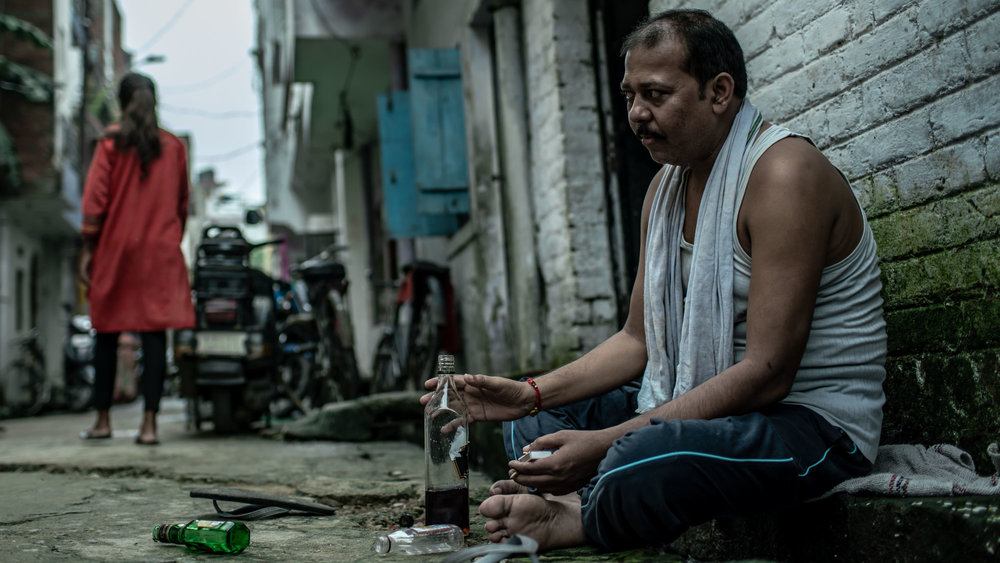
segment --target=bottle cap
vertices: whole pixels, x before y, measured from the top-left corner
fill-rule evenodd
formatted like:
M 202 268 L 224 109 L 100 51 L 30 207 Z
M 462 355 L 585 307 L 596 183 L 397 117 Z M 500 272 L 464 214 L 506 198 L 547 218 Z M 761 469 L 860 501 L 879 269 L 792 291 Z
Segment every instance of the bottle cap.
M 376 537 L 374 544 L 374 549 L 375 553 L 380 554 L 387 554 L 391 549 L 391 539 L 386 535 L 380 535 Z
M 454 355 L 442 354 L 438 356 L 438 374 L 454 374 Z
M 169 543 L 168 532 L 172 524 L 161 524 L 154 527 L 152 534 L 152 539 L 157 542 Z

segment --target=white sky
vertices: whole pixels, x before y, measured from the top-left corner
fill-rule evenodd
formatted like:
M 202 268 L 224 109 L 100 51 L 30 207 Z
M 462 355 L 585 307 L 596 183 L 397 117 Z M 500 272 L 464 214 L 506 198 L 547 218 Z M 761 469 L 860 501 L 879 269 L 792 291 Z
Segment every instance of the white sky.
M 201 170 L 211 167 L 216 169 L 216 179 L 226 183 L 225 191 L 240 193 L 249 205 L 264 204 L 261 138 L 259 111 L 259 95 L 255 89 L 256 64 L 251 52 L 255 46 L 252 0 L 117 0 L 122 14 L 124 48 L 134 54 L 134 70 L 149 75 L 157 83 L 160 126 L 176 134 L 189 134 L 192 139 L 191 169 L 196 179 Z M 166 60 L 161 63 L 141 63 L 147 55 L 162 55 Z

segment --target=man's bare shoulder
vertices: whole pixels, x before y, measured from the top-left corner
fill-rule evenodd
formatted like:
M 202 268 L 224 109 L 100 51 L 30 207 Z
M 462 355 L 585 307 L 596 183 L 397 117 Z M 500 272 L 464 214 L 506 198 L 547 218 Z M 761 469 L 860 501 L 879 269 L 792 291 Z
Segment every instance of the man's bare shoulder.
M 751 212 L 761 204 L 768 206 L 777 205 L 790 211 L 795 209 L 812 214 L 839 210 L 840 204 L 851 189 L 840 173 L 824 155 L 806 139 L 792 136 L 779 140 L 766 150 L 759 159 L 751 172 L 743 207 Z
M 822 153 L 806 139 L 799 137 L 788 137 L 777 142 L 765 151 L 751 172 L 745 197 L 739 213 L 738 225 L 740 241 L 746 250 L 751 247 L 755 232 L 759 235 L 769 230 L 781 233 L 800 233 L 802 241 L 810 239 L 804 234 L 812 230 L 825 247 L 825 263 L 829 264 L 844 256 L 856 243 L 860 235 L 858 206 L 844 177 Z
M 830 188 L 829 183 L 844 184 L 843 180 L 839 173 L 822 152 L 806 139 L 798 136 L 790 136 L 778 141 L 764 152 L 754 167 L 749 180 L 753 183 L 764 183 L 777 189 L 790 189 L 797 186 L 801 189 L 811 186 L 819 188 Z

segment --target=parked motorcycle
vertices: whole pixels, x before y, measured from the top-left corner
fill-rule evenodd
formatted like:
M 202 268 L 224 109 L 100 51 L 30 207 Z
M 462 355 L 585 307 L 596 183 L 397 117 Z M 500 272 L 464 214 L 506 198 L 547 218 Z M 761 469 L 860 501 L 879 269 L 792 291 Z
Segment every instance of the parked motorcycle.
M 316 326 L 319 333 L 317 353 L 317 361 L 322 379 L 325 383 L 325 388 L 318 391 L 321 400 L 347 400 L 355 398 L 361 394 L 361 383 L 355 353 L 353 331 L 347 295 L 349 283 L 343 263 L 338 260 L 337 254 L 347 247 L 331 245 L 318 255 L 303 262 L 293 272 L 304 281 L 307 287 L 309 303 L 316 321 Z
M 250 254 L 255 249 L 279 242 L 275 240 L 252 244 L 247 241 L 238 227 L 214 225 L 204 228 L 194 264 L 194 293 L 196 326 L 194 330 L 178 331 L 175 343 L 175 357 L 181 376 L 181 393 L 189 399 L 189 413 L 196 429 L 202 422 L 201 401 L 210 401 L 213 427 L 216 433 L 231 433 L 249 426 L 251 422 L 269 414 L 269 407 L 279 388 L 278 377 L 279 347 L 273 279 L 250 265 Z
M 298 412 L 304 414 L 315 408 L 322 406 L 328 399 L 329 395 L 318 369 L 319 333 L 318 326 L 309 304 L 307 290 L 302 280 L 288 281 L 274 280 L 274 295 L 276 307 L 279 348 L 279 380 L 284 396 L 277 399 L 272 407 L 272 413 L 280 417 L 287 417 Z
M 93 329 L 89 315 L 72 315 L 72 308 L 65 304 L 64 309 L 68 315 L 66 337 L 64 348 L 64 376 L 65 380 L 64 399 L 66 407 L 73 412 L 81 412 L 86 410 L 92 405 L 96 372 L 94 364 L 94 356 L 97 332 Z

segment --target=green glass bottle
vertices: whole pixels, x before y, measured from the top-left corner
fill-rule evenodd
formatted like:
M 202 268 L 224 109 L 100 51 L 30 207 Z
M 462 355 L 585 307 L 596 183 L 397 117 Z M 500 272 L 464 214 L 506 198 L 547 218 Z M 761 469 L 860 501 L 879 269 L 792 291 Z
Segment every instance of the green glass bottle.
M 217 553 L 238 553 L 244 550 L 249 544 L 250 534 L 249 528 L 243 522 L 203 520 L 193 520 L 185 524 L 162 524 L 155 527 L 153 531 L 153 541 L 186 545 L 189 549 Z

